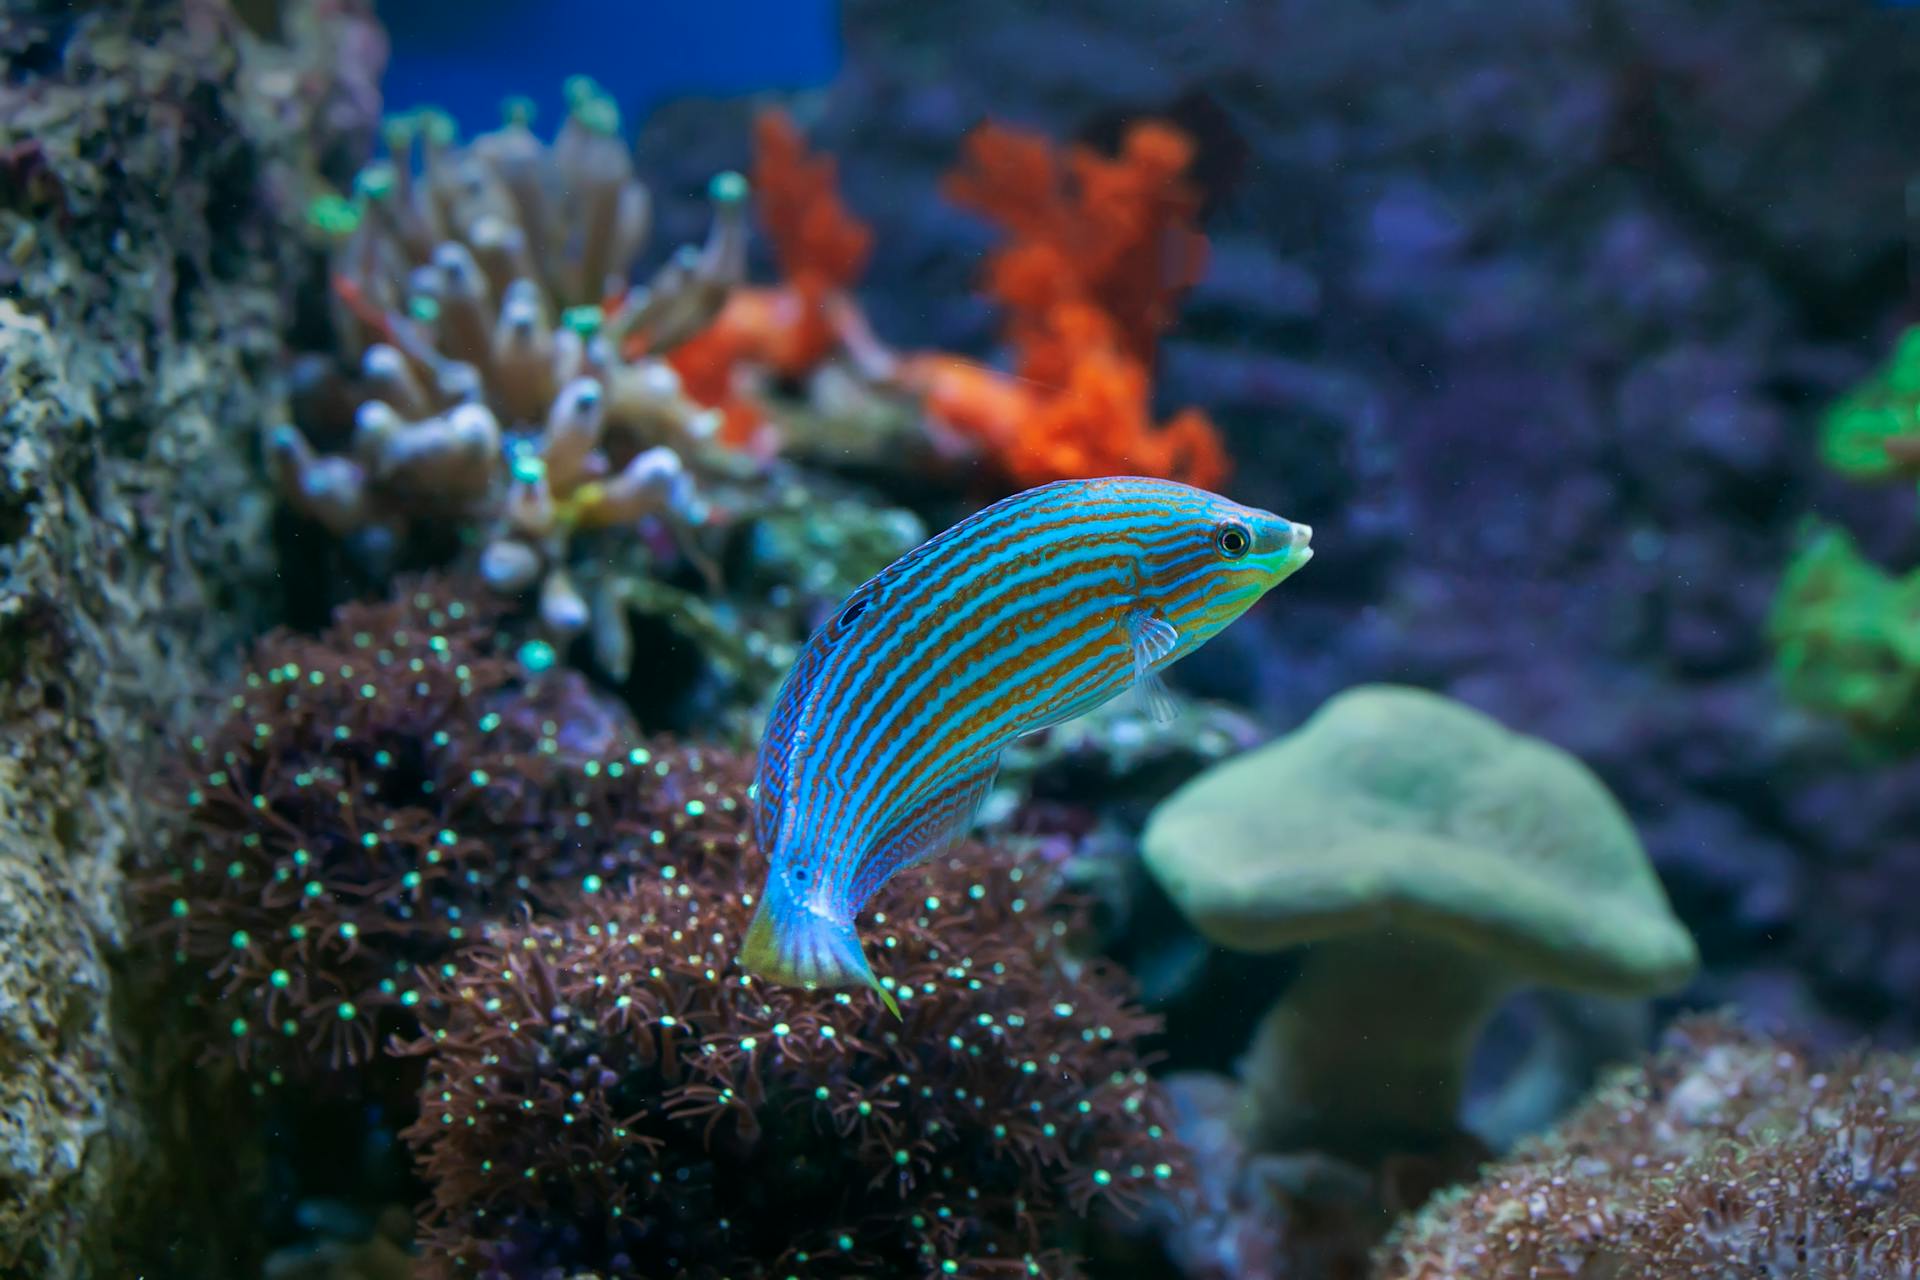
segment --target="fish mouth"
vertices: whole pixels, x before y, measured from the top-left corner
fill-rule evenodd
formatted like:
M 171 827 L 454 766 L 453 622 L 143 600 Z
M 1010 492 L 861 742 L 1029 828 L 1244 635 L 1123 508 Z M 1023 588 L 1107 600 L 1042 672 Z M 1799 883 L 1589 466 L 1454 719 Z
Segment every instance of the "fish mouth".
M 1314 552 L 1310 544 L 1313 531 L 1311 526 L 1303 523 L 1290 523 L 1288 550 L 1288 558 L 1295 569 L 1303 565 L 1313 557 Z

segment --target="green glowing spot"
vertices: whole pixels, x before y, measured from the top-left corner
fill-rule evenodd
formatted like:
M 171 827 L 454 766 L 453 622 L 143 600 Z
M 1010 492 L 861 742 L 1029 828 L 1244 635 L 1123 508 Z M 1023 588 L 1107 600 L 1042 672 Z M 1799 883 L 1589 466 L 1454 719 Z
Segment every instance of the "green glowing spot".
M 959 1269 L 957 1262 L 950 1260 L 944 1260 L 941 1264 L 941 1269 L 944 1274 L 950 1275 L 957 1274 Z
M 777 1037 L 784 1037 L 790 1033 L 791 1029 L 789 1024 L 785 1022 L 779 1022 L 774 1025 L 772 1029 L 772 1034 Z
M 227 875 L 231 878 L 241 878 L 245 873 L 245 868 L 243 864 L 237 860 L 229 863 L 227 870 Z
M 361 213 L 357 205 L 350 199 L 336 193 L 326 193 L 311 200 L 305 213 L 308 226 L 328 237 L 343 238 L 351 234 L 359 225 Z
M 740 1042 L 740 1049 L 744 1052 L 750 1053 L 754 1051 L 757 1046 L 757 1040 L 753 1037 L 745 1037 Z
M 437 300 L 424 294 L 415 294 L 408 299 L 407 306 L 408 313 L 412 319 L 423 324 L 432 324 L 439 318 L 441 309 Z
M 568 308 L 561 316 L 561 325 L 583 338 L 591 339 L 600 332 L 604 318 L 601 308 L 597 305 L 588 304 Z
M 250 943 L 250 935 L 244 930 L 237 930 L 231 936 L 231 945 L 236 949 L 245 949 Z
M 284 990 L 290 986 L 290 973 L 284 969 L 274 969 L 269 977 L 269 982 L 276 989 Z
M 178 918 L 185 918 L 189 913 L 189 904 L 184 898 L 177 898 L 172 901 L 170 909 L 173 917 Z
M 303 892 L 305 896 L 315 898 L 319 897 L 323 891 L 321 884 L 316 881 L 310 881 L 304 887 Z
M 737 204 L 745 200 L 749 193 L 749 182 L 741 173 L 729 170 L 716 174 L 710 179 L 708 192 L 710 200 L 718 204 L 728 205 Z
M 520 647 L 517 657 L 522 668 L 530 674 L 538 675 L 551 670 L 557 663 L 557 654 L 553 645 L 545 640 L 534 639 L 526 642 Z
M 700 800 L 689 800 L 685 806 L 685 812 L 692 817 L 702 816 L 706 811 L 706 805 Z
M 839 1248 L 844 1251 L 850 1251 L 854 1246 L 854 1240 L 848 1235 L 842 1234 L 837 1239 L 836 1243 Z
M 351 1001 L 343 1001 L 337 1006 L 336 1013 L 339 1019 L 343 1021 L 352 1021 L 357 1015 L 357 1009 Z
M 822 1026 L 820 1030 L 821 1037 L 825 1039 L 833 1039 L 837 1033 L 832 1026 Z
M 491 782 L 490 776 L 485 770 L 475 769 L 470 773 L 470 782 L 477 787 L 485 787 Z
M 1112 1174 L 1108 1171 L 1104 1169 L 1097 1169 L 1093 1175 L 1093 1181 L 1098 1185 L 1104 1187 L 1110 1185 L 1113 1180 Z
M 416 871 L 411 871 L 402 876 L 403 887 L 410 889 L 416 889 L 422 884 L 422 875 Z
M 895 1152 L 893 1157 L 895 1165 L 904 1166 L 909 1163 L 910 1155 L 906 1150 L 900 1150 Z
M 338 927 L 338 931 L 341 937 L 351 940 L 357 937 L 357 926 L 350 922 L 343 922 Z
M 248 1032 L 249 1026 L 246 1020 L 242 1018 L 234 1018 L 230 1025 L 230 1031 L 234 1037 L 244 1037 Z
M 597 874 L 590 874 L 583 878 L 582 887 L 585 892 L 591 894 L 599 893 L 604 885 L 603 878 Z
M 826 1086 L 818 1086 L 815 1091 L 814 1095 L 816 1099 L 823 1102 L 828 1100 L 830 1096 L 830 1092 Z
M 1153 1171 L 1155 1178 L 1164 1180 L 1170 1178 L 1173 1172 L 1172 1166 L 1168 1163 L 1162 1162 L 1155 1165 Z

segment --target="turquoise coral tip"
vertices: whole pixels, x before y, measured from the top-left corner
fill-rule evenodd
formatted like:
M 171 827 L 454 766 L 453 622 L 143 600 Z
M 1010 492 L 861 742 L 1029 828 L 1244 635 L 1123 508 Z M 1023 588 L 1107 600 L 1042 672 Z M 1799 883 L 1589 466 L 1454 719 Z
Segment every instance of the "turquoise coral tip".
M 442 109 L 429 107 L 420 109 L 419 116 L 422 136 L 430 143 L 440 146 L 450 146 L 458 140 L 458 125 L 452 116 Z
M 718 204 L 728 205 L 740 203 L 747 198 L 750 188 L 748 181 L 745 176 L 736 171 L 728 170 L 715 175 L 709 182 L 709 196 L 712 201 Z
M 354 188 L 357 195 L 373 201 L 385 200 L 392 195 L 396 184 L 396 174 L 392 165 L 382 162 L 376 162 L 363 168 L 354 178 Z
M 537 116 L 537 106 L 531 98 L 523 95 L 511 95 L 503 99 L 501 106 L 503 124 L 510 126 L 530 127 Z
M 569 307 L 560 318 L 562 326 L 574 332 L 583 338 L 592 338 L 600 332 L 604 318 L 601 306 L 590 304 Z

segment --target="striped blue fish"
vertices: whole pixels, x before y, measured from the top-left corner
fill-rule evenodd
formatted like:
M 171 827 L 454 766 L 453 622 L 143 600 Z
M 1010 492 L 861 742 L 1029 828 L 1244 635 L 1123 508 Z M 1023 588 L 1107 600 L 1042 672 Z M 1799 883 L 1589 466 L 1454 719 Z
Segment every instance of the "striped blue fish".
M 865 959 L 853 919 L 872 894 L 899 870 L 941 853 L 969 829 L 1011 739 L 1083 714 L 1135 686 L 1157 719 L 1173 714 L 1159 671 L 1211 638 L 1310 558 L 1310 528 L 1187 485 L 1148 478 L 1121 477 L 1051 483 L 999 501 L 916 548 L 856 590 L 810 639 L 778 693 L 760 749 L 753 792 L 757 838 L 771 860 L 769 874 L 741 953 L 742 967 L 771 981 L 821 987 L 871 986 L 897 1015 L 898 1006 Z

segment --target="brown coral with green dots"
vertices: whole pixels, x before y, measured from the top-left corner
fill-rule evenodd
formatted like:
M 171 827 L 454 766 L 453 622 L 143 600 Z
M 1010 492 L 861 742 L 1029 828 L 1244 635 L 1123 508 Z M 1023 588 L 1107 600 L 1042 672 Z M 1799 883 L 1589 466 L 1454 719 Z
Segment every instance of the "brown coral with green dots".
M 445 1020 L 407 1050 L 429 1060 L 421 1116 L 408 1134 L 433 1193 L 421 1243 L 426 1274 L 437 1277 L 604 1274 L 680 1277 L 1075 1276 L 1074 1229 L 1091 1205 L 1127 1207 L 1184 1176 L 1158 1088 L 1143 1072 L 1136 1042 L 1153 1027 L 1115 971 L 1069 958 L 1078 912 L 1055 902 L 1050 876 L 974 847 L 899 877 L 868 922 L 880 971 L 905 1010 L 899 1023 L 868 993 L 807 993 L 742 976 L 733 961 L 765 866 L 741 829 L 730 839 L 668 838 L 653 873 L 619 896 L 583 896 L 565 922 L 506 929 L 463 955 L 453 976 L 428 984 Z
M 1532 1280 L 1536 1277 L 1643 1277 L 1647 1280 L 1787 1279 L 1870 1280 L 1920 1275 L 1920 1060 L 1893 1054 L 1857 1054 L 1833 1063 L 1716 1018 L 1693 1018 L 1676 1025 L 1661 1056 L 1610 1081 L 1553 1135 L 1529 1142 L 1470 1186 L 1444 1193 L 1389 1238 L 1377 1258 L 1381 1280 Z
M 186 743 L 178 774 L 185 819 L 164 860 L 140 885 L 142 906 L 167 944 L 208 1037 L 268 1079 L 364 1063 L 392 1032 L 411 1032 L 423 1007 L 419 973 L 442 965 L 487 922 L 591 878 L 613 880 L 650 854 L 649 836 L 688 820 L 680 779 L 699 783 L 698 756 L 656 743 L 640 746 L 624 713 L 591 696 L 578 676 L 493 653 L 495 607 L 443 584 L 424 582 L 385 604 L 347 606 L 318 638 L 280 632 L 261 643 L 250 670 L 209 728 Z M 659 765 L 675 780 L 631 786 L 633 775 Z

